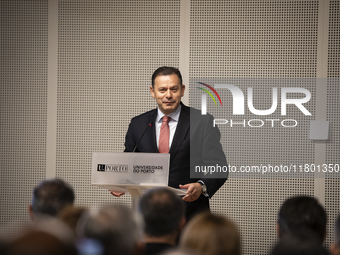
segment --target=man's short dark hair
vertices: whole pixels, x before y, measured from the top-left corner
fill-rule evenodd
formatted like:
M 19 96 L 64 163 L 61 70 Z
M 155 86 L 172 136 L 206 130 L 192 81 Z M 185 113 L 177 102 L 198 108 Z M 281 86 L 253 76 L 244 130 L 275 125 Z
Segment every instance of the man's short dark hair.
M 298 233 L 296 232 L 287 234 L 281 238 L 271 251 L 270 255 L 288 255 L 286 254 L 293 255 L 328 255 L 327 251 L 319 241 L 318 243 L 318 237 L 315 236 L 313 232 L 303 231 Z
M 152 87 L 154 88 L 155 81 L 156 77 L 161 76 L 176 74 L 178 77 L 180 81 L 180 84 L 183 85 L 182 76 L 179 70 L 180 69 L 178 69 L 174 67 L 163 66 L 154 71 L 154 72 L 152 76 Z
M 280 232 L 280 236 L 290 233 L 294 231 L 302 231 L 300 230 L 314 231 L 317 235 L 322 244 L 325 237 L 326 229 L 327 218 L 326 213 L 323 207 L 315 198 L 307 196 L 296 196 L 298 197 L 293 197 L 286 200 L 281 207 L 278 217 L 278 221 Z
M 185 205 L 182 199 L 178 196 L 172 191 L 166 188 L 157 188 L 152 190 L 151 190 L 142 196 L 139 206 L 140 211 L 144 220 L 145 226 L 144 232 L 151 236 L 163 236 L 172 233 L 177 230 L 181 221 L 185 216 Z
M 60 179 L 51 179 L 42 181 L 39 185 L 34 188 L 33 194 L 32 205 L 32 209 L 35 214 L 41 214 L 45 215 L 56 216 L 64 207 L 68 205 L 73 205 L 75 197 L 73 189 L 69 184 Z

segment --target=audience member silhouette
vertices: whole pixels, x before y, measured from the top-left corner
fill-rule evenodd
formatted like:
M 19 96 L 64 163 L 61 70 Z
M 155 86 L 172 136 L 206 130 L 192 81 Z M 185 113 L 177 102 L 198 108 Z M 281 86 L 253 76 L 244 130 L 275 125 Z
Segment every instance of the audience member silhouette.
M 17 236 L 7 242 L 5 246 L 5 252 L 0 254 L 13 255 L 61 255 L 59 254 L 68 255 L 77 255 L 77 251 L 74 242 L 74 237 L 70 229 L 56 218 L 52 216 L 51 218 L 47 218 L 43 221 L 40 221 L 35 224 L 33 228 L 25 229 L 20 232 Z
M 307 231 L 314 232 L 318 238 L 317 240 L 322 244 L 326 236 L 326 230 L 327 216 L 325 211 L 323 207 L 315 198 L 307 196 L 297 196 L 288 199 L 283 203 L 279 211 L 277 225 L 277 231 L 280 238 L 287 234 L 296 233 Z
M 202 254 L 196 251 L 194 252 L 187 249 L 179 248 L 181 247 L 175 247 L 177 248 L 173 248 L 165 251 L 166 252 L 161 253 L 161 255 L 204 255 L 206 254 Z
M 73 189 L 69 184 L 60 179 L 50 179 L 42 181 L 39 185 L 34 188 L 33 193 L 32 203 L 29 207 L 30 218 L 34 221 L 38 219 L 38 218 L 53 217 L 57 216 L 62 209 L 68 205 L 73 205 L 75 197 Z
M 79 236 L 87 238 L 91 238 L 100 241 L 104 249 L 104 255 L 132 255 L 139 254 L 141 247 L 139 246 L 140 238 L 140 226 L 135 216 L 129 208 L 121 205 L 106 205 L 97 210 L 90 210 L 83 215 L 79 221 L 77 229 L 79 232 Z
M 175 246 L 181 231 L 185 224 L 185 205 L 182 199 L 172 191 L 167 188 L 157 188 L 147 192 L 142 197 L 139 204 L 139 209 L 144 221 L 144 241 L 146 245 L 145 250 L 145 255 L 155 255 Z
M 293 232 L 287 233 L 282 237 L 272 250 L 270 255 L 288 255 L 286 254 L 293 255 L 328 255 L 327 251 L 320 242 L 319 237 L 315 232 L 304 229 L 302 230 L 297 230 Z
M 72 187 L 62 180 L 57 178 L 42 181 L 39 185 L 34 188 L 32 202 L 29 208 L 31 218 L 36 222 L 33 229 L 24 231 L 11 241 L 0 242 L 0 253 L 8 255 L 33 255 L 54 254 L 77 255 L 77 250 L 74 244 L 74 238 L 76 231 L 84 242 L 77 249 L 87 253 L 89 245 L 97 242 L 99 248 L 97 254 L 104 255 L 156 255 L 160 254 L 169 255 L 188 255 L 192 254 L 219 255 L 241 255 L 241 244 L 239 232 L 235 224 L 226 217 L 204 212 L 197 215 L 190 221 L 182 232 L 185 223 L 185 205 L 182 199 L 168 188 L 156 188 L 149 191 L 141 197 L 139 204 L 139 212 L 144 224 L 141 223 L 130 209 L 121 205 L 106 205 L 96 210 L 73 206 L 75 197 Z M 327 255 L 328 253 L 322 245 L 326 235 L 327 216 L 323 207 L 315 198 L 307 196 L 295 196 L 284 201 L 278 213 L 277 230 L 280 240 L 272 249 L 270 255 Z M 340 214 L 335 222 L 335 239 L 331 249 L 332 255 L 340 255 Z M 141 226 L 143 226 L 143 240 L 145 247 L 141 245 Z M 176 248 L 177 241 L 180 237 L 180 247 Z
M 81 218 L 82 214 L 86 212 L 88 210 L 84 207 L 76 207 L 72 205 L 69 205 L 62 209 L 58 215 L 58 219 L 59 219 L 67 225 L 73 232 L 75 236 L 77 235 L 76 230 L 77 225 L 80 218 Z
M 212 214 L 209 212 L 205 212 L 196 216 L 188 223 L 183 232 L 180 241 L 180 246 L 183 248 L 189 249 L 197 252 L 209 255 L 241 255 L 241 249 L 240 236 L 237 228 L 235 224 L 225 217 Z

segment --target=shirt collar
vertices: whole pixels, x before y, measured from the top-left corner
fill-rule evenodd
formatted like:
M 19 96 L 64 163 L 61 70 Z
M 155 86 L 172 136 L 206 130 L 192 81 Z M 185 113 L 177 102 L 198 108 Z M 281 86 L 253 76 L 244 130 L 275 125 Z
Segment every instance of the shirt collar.
M 178 122 L 181 110 L 181 104 L 180 104 L 177 109 L 168 115 L 167 116 L 171 117 L 171 120 L 173 120 L 177 122 Z M 159 108 L 158 109 L 157 108 L 158 112 L 156 120 L 156 123 L 160 122 L 163 117 L 164 115 L 165 117 L 165 114 L 161 112 Z

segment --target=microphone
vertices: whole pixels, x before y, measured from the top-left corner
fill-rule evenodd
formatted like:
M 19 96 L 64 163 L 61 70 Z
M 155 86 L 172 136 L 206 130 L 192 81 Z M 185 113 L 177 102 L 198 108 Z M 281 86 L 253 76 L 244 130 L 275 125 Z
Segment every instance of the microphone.
M 147 128 L 146 128 L 138 142 L 134 148 L 132 152 L 136 152 L 135 151 L 142 139 L 147 130 L 154 125 L 154 122 L 152 122 L 148 124 Z

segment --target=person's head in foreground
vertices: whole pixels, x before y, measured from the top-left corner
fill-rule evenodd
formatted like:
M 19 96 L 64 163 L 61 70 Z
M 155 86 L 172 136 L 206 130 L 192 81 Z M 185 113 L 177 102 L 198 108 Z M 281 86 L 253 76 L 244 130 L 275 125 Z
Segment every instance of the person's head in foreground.
M 304 196 L 297 196 L 288 199 L 283 203 L 278 214 L 277 231 L 280 238 L 287 234 L 296 233 L 303 231 L 307 231 L 314 232 L 317 237 L 319 242 L 322 244 L 326 236 L 326 228 L 327 218 L 326 213 L 323 207 L 314 197 Z
M 286 254 L 293 255 L 328 255 L 327 251 L 322 245 L 319 241 L 319 237 L 314 233 L 310 231 L 306 230 L 301 230 L 303 231 L 298 231 L 293 233 L 285 234 L 273 248 L 270 255 L 288 255 Z
M 56 178 L 54 179 L 49 179 L 42 181 L 39 185 L 34 188 L 33 193 L 32 203 L 29 207 L 29 211 L 31 219 L 34 220 L 48 216 L 49 217 L 56 217 L 61 210 L 67 206 L 73 204 L 75 197 L 73 189 L 70 185 L 61 179 Z
M 71 230 L 62 222 L 54 217 L 50 217 L 52 218 L 47 218 L 43 221 L 38 222 L 31 228 L 26 229 L 22 229 L 18 234 L 9 240 L 6 244 L 4 255 L 61 255 L 59 254 L 68 255 L 77 255 L 77 251 L 74 245 L 74 236 Z
M 187 249 L 179 248 L 181 247 L 175 247 L 177 248 L 173 248 L 166 251 L 160 254 L 163 255 L 205 255 L 207 254 L 202 254 L 196 251 L 192 251 Z
M 144 221 L 144 233 L 146 242 L 160 243 L 167 243 L 173 245 L 175 245 L 178 236 L 185 224 L 185 205 L 183 200 L 171 190 L 167 188 L 156 188 L 149 191 L 142 196 L 139 205 L 140 212 Z
M 332 255 L 340 255 L 340 213 L 337 218 L 334 226 L 335 238 L 334 242 L 331 247 L 331 251 Z
M 76 207 L 72 205 L 68 205 L 70 206 L 66 206 L 63 210 L 62 209 L 58 215 L 58 219 L 59 219 L 63 222 L 73 231 L 74 235 L 76 235 L 76 229 L 78 222 L 84 212 L 85 214 L 88 209 L 84 207 Z
M 139 250 L 140 228 L 135 216 L 129 208 L 121 205 L 107 205 L 97 210 L 93 209 L 85 213 L 80 219 L 77 227 L 78 235 L 85 238 L 90 238 L 99 241 L 102 245 L 104 249 L 104 255 L 129 255 L 138 254 Z
M 239 232 L 235 224 L 224 216 L 215 215 L 209 212 L 205 212 L 199 214 L 192 219 L 187 225 L 184 230 L 180 240 L 180 246 L 183 248 L 198 252 L 203 254 L 216 255 L 241 255 L 241 250 L 240 237 Z

